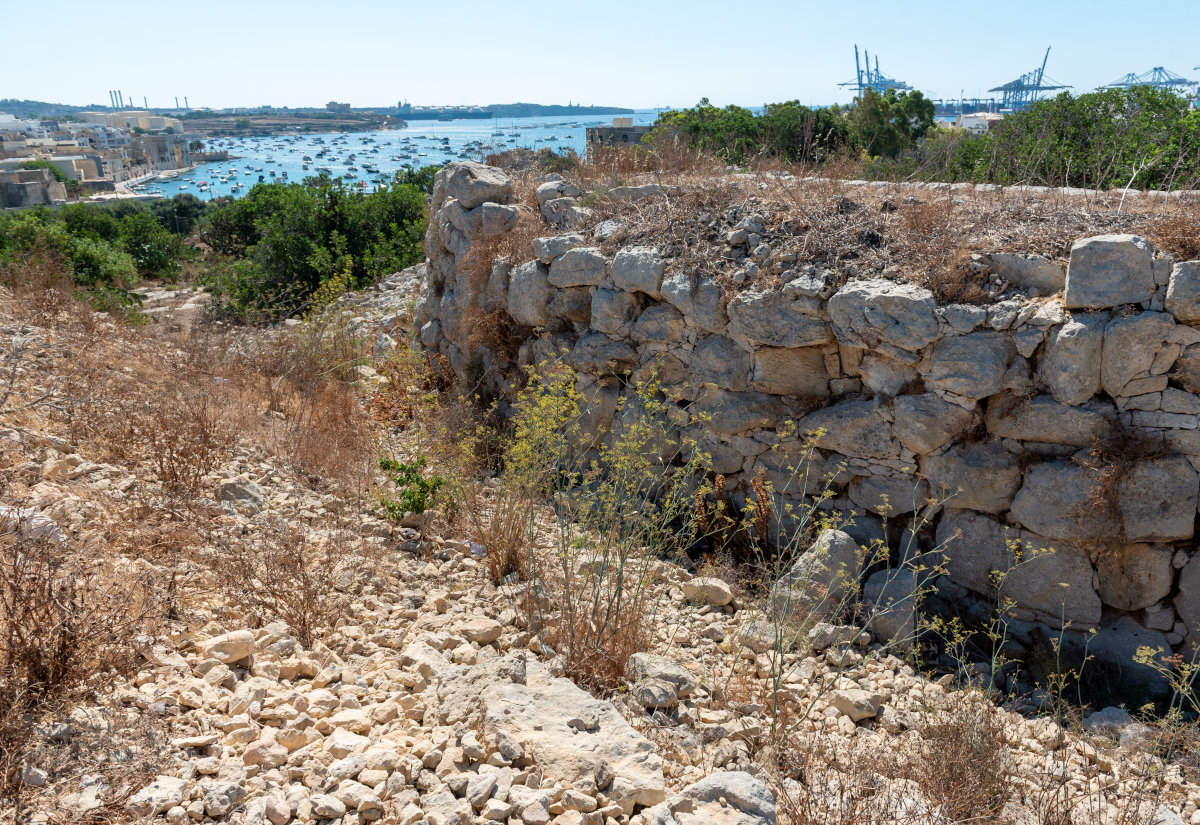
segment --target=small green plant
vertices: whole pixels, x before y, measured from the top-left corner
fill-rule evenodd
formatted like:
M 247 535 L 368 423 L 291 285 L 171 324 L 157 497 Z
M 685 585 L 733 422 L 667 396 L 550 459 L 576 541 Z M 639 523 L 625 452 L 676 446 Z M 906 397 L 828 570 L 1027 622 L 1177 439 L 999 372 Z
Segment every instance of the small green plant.
M 381 497 L 381 504 L 388 517 L 395 521 L 401 521 L 407 513 L 421 514 L 436 504 L 448 482 L 445 477 L 438 475 L 425 475 L 427 461 L 422 455 L 410 462 L 404 463 L 384 456 L 379 459 L 379 467 L 395 485 L 399 493 L 398 498 Z

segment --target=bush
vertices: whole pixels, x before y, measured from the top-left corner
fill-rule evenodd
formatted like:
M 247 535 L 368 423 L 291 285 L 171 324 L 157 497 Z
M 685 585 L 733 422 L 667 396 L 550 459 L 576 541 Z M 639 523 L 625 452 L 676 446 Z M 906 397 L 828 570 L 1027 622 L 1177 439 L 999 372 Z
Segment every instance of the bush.
M 423 457 L 419 457 L 408 463 L 401 462 L 385 457 L 380 457 L 379 464 L 380 468 L 399 491 L 399 498 L 381 497 L 381 504 L 389 518 L 398 522 L 404 519 L 407 513 L 421 514 L 435 505 L 447 483 L 447 479 L 439 475 L 426 475 L 427 460 Z

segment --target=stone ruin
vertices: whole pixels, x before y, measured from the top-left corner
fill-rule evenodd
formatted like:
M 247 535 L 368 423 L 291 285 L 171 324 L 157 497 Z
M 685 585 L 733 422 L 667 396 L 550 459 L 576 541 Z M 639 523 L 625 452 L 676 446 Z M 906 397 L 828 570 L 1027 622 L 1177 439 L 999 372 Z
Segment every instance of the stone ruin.
M 852 279 L 837 288 L 832 273 L 801 265 L 786 273 L 778 289 L 747 288 L 733 296 L 712 280 L 678 270 L 653 246 L 630 246 L 606 256 L 599 244 L 614 231 L 612 220 L 592 228 L 575 186 L 552 176 L 537 189 L 547 223 L 578 227 L 536 239 L 534 260 L 491 262 L 485 253 L 519 222 L 511 182 L 501 170 L 463 162 L 438 173 L 430 206 L 425 293 L 416 310 L 420 343 L 444 356 L 459 376 L 484 377 L 501 393 L 517 367 L 566 351 L 598 432 L 605 432 L 627 382 L 657 374 L 665 394 L 692 420 L 691 431 L 733 488 L 762 472 L 782 491 L 802 448 L 801 438 L 781 426 L 790 419 L 799 433 L 820 431 L 815 474 L 837 473 L 831 507 L 858 513 L 849 531 L 861 542 L 883 537 L 931 496 L 942 499 L 928 544 L 944 545 L 947 573 L 936 581 L 936 597 L 983 613 L 995 604 L 993 572 L 1014 567 L 1014 542 L 1055 551 L 1018 564 L 1004 582 L 1004 596 L 1016 602 L 1008 632 L 1017 651 L 1058 636 L 1106 663 L 1126 685 L 1154 691 L 1162 685 L 1132 660 L 1140 645 L 1188 654 L 1200 640 L 1200 553 L 1195 546 L 1200 469 L 1200 261 L 1177 262 L 1132 234 L 1077 239 L 1066 263 L 1013 253 L 984 256 L 986 265 L 1015 288 L 989 306 L 939 305 L 928 290 L 902 281 Z M 529 334 L 514 355 L 479 343 L 478 319 L 503 312 Z M 727 240 L 753 248 L 761 228 L 752 215 Z M 620 192 L 623 198 L 655 197 L 660 187 L 649 185 Z

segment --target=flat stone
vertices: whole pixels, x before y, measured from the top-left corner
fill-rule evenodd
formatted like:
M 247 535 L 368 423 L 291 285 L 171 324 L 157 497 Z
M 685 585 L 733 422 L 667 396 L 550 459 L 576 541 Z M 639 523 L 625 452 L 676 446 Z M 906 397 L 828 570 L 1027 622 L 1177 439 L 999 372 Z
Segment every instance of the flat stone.
M 1126 387 L 1135 379 L 1149 376 L 1157 352 L 1163 349 L 1174 325 L 1174 320 L 1169 314 L 1158 312 L 1143 312 L 1137 315 L 1112 319 L 1105 328 L 1101 373 L 1102 388 L 1112 397 L 1142 394 L 1147 389 L 1131 390 Z
M 159 775 L 149 784 L 131 796 L 126 804 L 128 810 L 139 816 L 148 817 L 162 813 L 177 805 L 181 804 L 188 784 L 186 780 L 166 775 Z
M 1149 244 L 1142 238 L 1127 233 L 1097 236 L 1078 240 L 1072 246 L 1064 291 L 1064 305 L 1069 308 L 1101 308 L 1141 302 L 1149 299 L 1154 293 L 1153 252 Z
M 572 232 L 553 236 L 535 238 L 532 243 L 533 250 L 535 257 L 548 265 L 556 258 L 573 248 L 585 245 L 586 241 L 585 237 L 579 233 Z
M 249 630 L 237 630 L 211 638 L 203 642 L 199 646 L 202 655 L 208 658 L 213 658 L 225 664 L 231 664 L 247 658 L 255 651 L 255 637 L 253 632 Z
M 751 388 L 764 392 L 815 398 L 829 397 L 829 375 L 826 369 L 825 360 L 821 347 L 780 348 L 764 347 L 756 350 L 753 356 L 753 368 L 750 384 Z
M 502 633 L 503 627 L 499 622 L 488 617 L 475 617 L 457 626 L 457 630 L 470 641 L 484 645 L 490 644 L 498 639 Z
M 992 272 L 1011 284 L 1041 296 L 1053 295 L 1063 290 L 1066 282 L 1066 273 L 1063 266 L 1038 255 L 1003 253 L 993 253 L 987 256 Z
M 833 691 L 830 697 L 830 703 L 841 713 L 856 723 L 865 719 L 872 718 L 877 715 L 882 704 L 883 697 L 878 694 L 855 688 Z
M 698 683 L 696 677 L 680 664 L 666 657 L 644 652 L 639 652 L 632 655 L 626 663 L 625 672 L 626 677 L 634 682 L 643 679 L 658 679 L 672 684 L 679 698 L 687 698 L 694 692 Z
M 1049 395 L 1039 395 L 1032 398 L 1006 394 L 989 399 L 986 417 L 988 431 L 998 438 L 1086 447 L 1109 434 L 1116 422 L 1116 409 L 1110 402 L 1095 400 L 1076 407 L 1062 404 Z
M 473 161 L 464 161 L 449 164 L 438 173 L 446 196 L 457 200 L 464 209 L 473 209 L 487 202 L 502 203 L 511 199 L 513 191 L 511 180 L 502 170 Z
M 848 488 L 847 493 L 852 502 L 865 510 L 888 517 L 906 514 L 923 507 L 929 501 L 930 487 L 925 480 L 912 477 L 862 476 L 853 479 Z

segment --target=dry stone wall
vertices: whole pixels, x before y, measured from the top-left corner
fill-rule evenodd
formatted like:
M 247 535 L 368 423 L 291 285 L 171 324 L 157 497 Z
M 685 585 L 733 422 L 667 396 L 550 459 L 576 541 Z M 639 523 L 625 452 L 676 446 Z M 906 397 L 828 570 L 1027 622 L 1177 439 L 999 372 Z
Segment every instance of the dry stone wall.
M 571 184 L 550 178 L 538 190 L 546 222 L 575 228 L 537 239 L 534 260 L 483 265 L 472 256 L 518 221 L 511 186 L 501 171 L 475 164 L 453 164 L 438 175 L 431 207 L 426 294 L 416 311 L 422 344 L 445 355 L 457 372 L 501 389 L 515 366 L 566 351 L 599 434 L 610 425 L 625 383 L 655 374 L 731 487 L 762 472 L 780 489 L 801 493 L 790 469 L 802 451 L 801 433 L 818 432 L 815 476 L 835 472 L 837 495 L 829 505 L 859 513 L 852 531 L 861 540 L 878 537 L 931 496 L 946 497 L 928 544 L 945 542 L 948 573 L 937 583 L 942 597 L 994 599 L 992 571 L 1014 568 L 1004 583 L 1004 596 L 1016 601 L 1015 637 L 1066 622 L 1076 635 L 1098 628 L 1089 652 L 1127 668 L 1138 645 L 1180 650 L 1200 640 L 1200 554 L 1195 547 L 1200 456 L 1200 261 L 1176 262 L 1133 235 L 1080 238 L 1065 262 L 1020 255 L 992 255 L 983 262 L 1011 287 L 991 305 L 939 305 L 924 287 L 886 280 L 852 280 L 839 286 L 833 273 L 804 265 L 787 272 L 777 289 L 750 288 L 729 297 L 719 284 L 677 269 L 655 247 L 631 246 L 606 255 L 599 241 L 613 232 L 612 220 L 592 228 Z M 515 354 L 479 344 L 478 320 L 502 311 L 529 333 Z M 752 216 L 727 239 L 756 251 L 758 229 Z M 1017 564 L 1013 543 L 1055 551 Z M 657 187 L 629 187 L 623 198 L 656 197 Z

